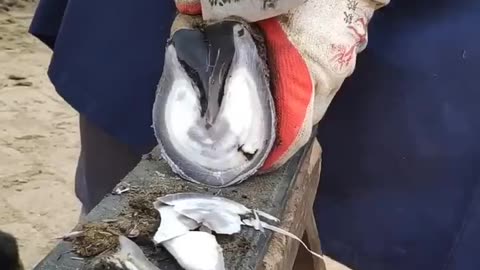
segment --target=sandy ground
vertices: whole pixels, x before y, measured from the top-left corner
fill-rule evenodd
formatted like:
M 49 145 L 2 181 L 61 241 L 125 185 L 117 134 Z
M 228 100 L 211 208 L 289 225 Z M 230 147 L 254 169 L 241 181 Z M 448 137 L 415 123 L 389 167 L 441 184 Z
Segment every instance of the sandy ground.
M 21 257 L 27 269 L 32 269 L 51 249 L 56 243 L 55 237 L 62 235 L 73 227 L 78 219 L 80 205 L 73 193 L 73 181 L 79 149 L 78 122 L 77 113 L 68 106 L 56 93 L 46 75 L 51 53 L 49 49 L 27 33 L 35 6 L 33 4 L 20 1 L 25 7 L 11 8 L 8 12 L 1 9 L 1 3 L 6 0 L 0 0 L 0 229 L 14 234 L 19 240 Z M 328 270 L 347 270 L 328 258 Z
M 78 220 L 79 206 L 73 192 L 73 183 L 75 166 L 79 150 L 79 140 L 77 126 L 77 115 L 56 93 L 47 77 L 46 72 L 51 54 L 49 49 L 28 34 L 27 30 L 32 17 L 34 6 L 27 3 L 27 8 L 13 8 L 8 12 L 0 10 L 0 229 L 14 234 L 19 240 L 21 256 L 27 269 L 31 269 L 56 243 L 54 238 L 70 230 Z

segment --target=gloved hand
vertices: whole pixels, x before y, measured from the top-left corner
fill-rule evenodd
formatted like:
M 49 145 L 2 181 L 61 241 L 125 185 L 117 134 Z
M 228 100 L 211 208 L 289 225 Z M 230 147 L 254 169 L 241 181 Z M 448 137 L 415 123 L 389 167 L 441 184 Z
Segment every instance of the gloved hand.
M 204 19 L 220 19 L 233 15 L 256 21 L 263 31 L 268 51 L 268 61 L 277 115 L 277 141 L 261 171 L 266 172 L 276 169 L 282 165 L 298 151 L 311 137 L 313 126 L 319 122 L 345 78 L 351 75 L 355 67 L 356 55 L 366 47 L 368 38 L 367 26 L 375 10 L 389 3 L 389 0 L 317 0 L 297 1 L 290 0 L 262 1 L 255 0 L 249 1 L 205 0 L 195 0 L 176 0 L 178 11 L 189 14 L 198 14 L 202 11 Z M 263 9 L 251 4 L 254 2 L 278 3 Z M 286 6 L 292 8 L 285 13 L 272 18 L 272 16 L 280 14 Z M 282 5 L 282 1 L 291 5 Z

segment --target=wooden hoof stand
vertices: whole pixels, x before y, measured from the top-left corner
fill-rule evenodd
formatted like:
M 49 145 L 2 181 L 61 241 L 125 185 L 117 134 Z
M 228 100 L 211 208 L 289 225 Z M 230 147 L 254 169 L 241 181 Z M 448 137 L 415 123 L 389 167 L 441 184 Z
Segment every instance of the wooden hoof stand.
M 281 168 L 275 172 L 254 177 L 237 186 L 221 189 L 208 189 L 183 181 L 173 174 L 165 162 L 157 158 L 156 149 L 152 154 L 153 158 L 144 159 L 138 165 L 123 181 L 138 190 L 144 190 L 161 189 L 163 194 L 174 193 L 178 188 L 179 183 L 188 187 L 190 191 L 210 193 L 232 199 L 249 207 L 266 211 L 280 218 L 281 222 L 276 225 L 302 238 L 309 248 L 322 255 L 320 242 L 312 208 L 319 182 L 321 167 L 321 148 L 316 139 L 312 139 L 302 150 Z M 224 247 L 226 270 L 250 270 L 254 269 L 263 270 L 322 270 L 326 268 L 323 260 L 310 254 L 299 242 L 289 237 L 267 230 L 263 233 L 245 227 L 242 232 L 231 237 L 228 241 L 228 247 Z M 37 270 L 58 269 L 87 269 L 89 259 L 79 260 L 77 255 L 70 252 L 72 248 L 71 243 L 62 241 L 33 269 Z M 128 196 L 109 194 L 100 203 L 86 218 L 86 222 L 99 222 L 106 219 L 114 219 L 120 215 L 124 209 L 128 208 Z M 162 270 L 178 270 L 182 269 L 165 250 L 149 246 L 141 246 L 148 258 Z M 247 243 L 249 248 L 239 248 Z
M 293 181 L 292 186 L 288 191 L 288 196 L 285 209 L 281 217 L 281 228 L 286 230 L 302 238 L 302 239 L 312 251 L 322 255 L 320 240 L 313 211 L 313 206 L 319 182 L 321 169 L 321 147 L 316 139 L 306 147 L 304 158 L 298 164 L 298 173 Z M 264 264 L 263 269 L 274 270 L 284 270 L 288 269 L 301 270 L 322 270 L 326 269 L 325 264 L 323 260 L 311 254 L 294 239 L 275 233 L 271 240 L 266 254 L 263 260 Z

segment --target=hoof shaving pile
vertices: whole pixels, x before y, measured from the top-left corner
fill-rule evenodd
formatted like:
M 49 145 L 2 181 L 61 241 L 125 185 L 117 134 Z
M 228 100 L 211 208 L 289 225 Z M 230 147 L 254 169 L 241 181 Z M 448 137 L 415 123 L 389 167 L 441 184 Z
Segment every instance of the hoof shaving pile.
M 90 269 L 119 269 L 142 270 L 155 270 L 160 269 L 149 261 L 139 246 L 155 246 L 165 248 L 185 270 L 227 270 L 224 260 L 225 252 L 241 252 L 241 246 L 227 246 L 233 237 L 237 237 L 244 227 L 249 227 L 261 232 L 267 229 L 289 236 L 301 242 L 299 238 L 271 224 L 280 220 L 260 210 L 250 209 L 235 201 L 218 196 L 202 193 L 189 192 L 186 185 L 178 193 L 163 196 L 154 192 L 143 194 L 146 196 L 131 196 L 129 203 L 130 209 L 126 211 L 117 219 L 83 225 L 82 230 L 72 233 L 74 251 L 82 257 L 96 257 L 89 262 Z M 243 248 L 248 249 L 252 247 L 246 242 Z M 317 256 L 322 256 L 310 251 Z
M 150 191 L 139 191 L 131 190 L 124 195 L 127 196 L 128 206 L 117 218 L 110 220 L 104 220 L 97 222 L 84 224 L 77 230 L 83 232 L 79 237 L 65 237 L 72 240 L 74 252 L 83 257 L 91 257 L 110 252 L 119 246 L 118 236 L 121 235 L 135 240 L 138 244 L 145 245 L 151 244 L 151 240 L 159 226 L 161 219 L 158 212 L 154 207 L 153 202 L 159 197 L 163 195 L 161 188 L 151 187 Z M 180 192 L 191 191 L 192 188 L 188 185 L 178 184 L 173 191 Z

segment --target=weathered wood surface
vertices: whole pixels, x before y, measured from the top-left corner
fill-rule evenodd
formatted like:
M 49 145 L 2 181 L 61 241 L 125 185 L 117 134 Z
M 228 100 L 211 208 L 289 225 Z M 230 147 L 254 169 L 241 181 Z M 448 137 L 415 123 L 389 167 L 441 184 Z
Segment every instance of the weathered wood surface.
M 168 194 L 170 190 L 174 190 L 180 181 L 194 191 L 211 193 L 230 198 L 244 204 L 249 207 L 263 210 L 282 218 L 281 227 L 301 236 L 305 230 L 305 222 L 310 213 L 317 188 L 320 168 L 320 147 L 314 138 L 309 144 L 280 169 L 273 173 L 254 177 L 237 186 L 221 189 L 207 189 L 181 180 L 173 174 L 165 162 L 156 158 L 142 160 L 139 164 L 123 181 L 140 189 L 160 188 Z M 241 233 L 230 237 L 228 243 L 223 245 L 226 265 L 226 269 L 246 270 L 251 269 L 292 269 L 294 259 L 299 244 L 276 233 L 272 240 L 272 233 L 268 231 L 263 233 L 244 227 Z M 43 260 L 38 264 L 35 270 L 58 269 L 70 270 L 85 269 L 86 262 L 74 259 L 77 255 L 70 252 L 72 245 L 68 242 L 60 242 L 56 248 Z M 116 218 L 127 205 L 127 198 L 123 195 L 108 195 L 87 217 L 87 221 L 98 221 Z M 161 269 L 167 270 L 182 269 L 164 249 L 150 246 L 141 246 L 148 258 Z M 287 258 L 281 256 L 288 256 L 289 262 L 285 263 Z
M 312 233 L 312 229 L 317 229 L 312 210 L 314 201 L 318 186 L 321 168 L 320 155 L 321 157 L 321 148 L 316 140 L 309 148 L 299 168 L 292 188 L 288 190 L 288 197 L 284 211 L 281 217 L 281 225 L 282 229 L 286 230 L 302 238 L 304 234 L 311 249 L 318 253 L 321 253 L 318 232 Z M 292 269 L 293 268 L 299 247 L 299 242 L 289 237 L 279 234 L 274 234 L 269 244 L 269 247 L 263 259 L 263 269 L 276 270 Z M 316 270 L 321 270 L 320 263 L 315 259 Z M 311 270 L 312 268 L 304 270 Z
M 293 270 L 326 270 L 326 262 L 322 259 L 314 256 L 305 249 L 303 247 L 299 247 Z M 319 254 L 323 254 L 321 248 L 320 241 L 315 219 L 313 215 L 313 210 L 312 208 L 306 222 L 305 227 L 305 231 L 302 239 L 310 248 L 310 249 Z

